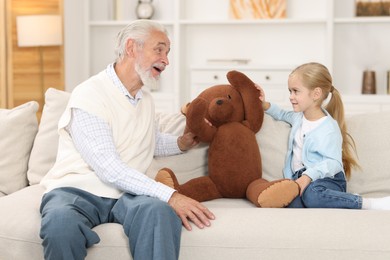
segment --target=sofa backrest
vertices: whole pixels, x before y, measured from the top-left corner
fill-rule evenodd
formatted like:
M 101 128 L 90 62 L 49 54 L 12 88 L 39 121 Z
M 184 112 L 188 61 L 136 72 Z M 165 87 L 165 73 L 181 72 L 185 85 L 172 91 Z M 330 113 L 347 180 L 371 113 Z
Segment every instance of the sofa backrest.
M 352 176 L 348 183 L 348 191 L 370 197 L 390 195 L 390 135 L 390 112 L 381 112 L 361 115 L 354 115 L 347 118 L 347 123 L 350 133 L 356 142 L 361 170 L 353 170 Z M 70 95 L 66 92 L 54 89 L 47 89 L 45 104 L 38 132 L 35 139 L 30 158 L 27 175 L 30 185 L 37 184 L 55 162 L 58 140 L 57 125 L 59 118 L 64 110 Z M 287 145 L 287 140 L 290 128 L 288 124 L 274 120 L 266 114 L 261 130 L 256 135 L 262 156 L 263 172 L 263 177 L 268 180 L 272 180 L 282 178 L 282 171 Z M 207 152 L 208 146 L 204 143 L 185 153 L 179 155 L 154 159 L 146 174 L 153 178 L 160 168 L 169 167 L 177 174 L 179 182 L 184 182 L 190 179 L 207 174 Z M 157 118 L 161 132 L 166 132 L 179 135 L 183 132 L 185 124 L 185 117 L 179 113 L 174 114 L 157 114 Z

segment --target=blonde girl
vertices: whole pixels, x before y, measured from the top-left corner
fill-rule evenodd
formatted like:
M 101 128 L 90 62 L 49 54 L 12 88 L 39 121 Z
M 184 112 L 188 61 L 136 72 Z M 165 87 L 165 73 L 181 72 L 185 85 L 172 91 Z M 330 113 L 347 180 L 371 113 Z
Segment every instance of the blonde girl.
M 339 92 L 332 84 L 332 78 L 328 70 L 324 65 L 312 62 L 304 64 L 293 70 L 288 79 L 289 98 L 292 105 L 293 111 L 287 111 L 280 109 L 277 105 L 266 102 L 264 90 L 259 86 L 260 94 L 260 99 L 263 103 L 264 110 L 275 119 L 287 122 L 291 125 L 291 131 L 289 136 L 287 153 L 283 173 L 286 178 L 294 179 L 300 187 L 300 196 L 293 200 L 288 207 L 297 208 L 337 208 L 360 209 L 390 209 L 390 197 L 373 199 L 363 198 L 358 195 L 346 193 L 346 180 L 351 174 L 352 168 L 359 167 L 355 157 L 355 145 L 352 137 L 348 134 L 344 116 L 343 103 Z M 330 98 L 326 106 L 322 105 L 328 98 L 329 94 Z

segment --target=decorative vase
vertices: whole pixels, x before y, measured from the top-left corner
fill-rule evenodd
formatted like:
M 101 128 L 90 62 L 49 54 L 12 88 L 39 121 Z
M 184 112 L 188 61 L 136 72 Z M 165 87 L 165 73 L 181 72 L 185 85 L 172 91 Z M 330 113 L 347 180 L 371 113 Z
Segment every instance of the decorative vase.
M 387 71 L 386 75 L 387 73 L 387 94 L 390 94 L 390 71 Z
M 362 94 L 376 94 L 376 80 L 375 71 L 371 71 L 367 70 L 363 72 L 362 90 Z

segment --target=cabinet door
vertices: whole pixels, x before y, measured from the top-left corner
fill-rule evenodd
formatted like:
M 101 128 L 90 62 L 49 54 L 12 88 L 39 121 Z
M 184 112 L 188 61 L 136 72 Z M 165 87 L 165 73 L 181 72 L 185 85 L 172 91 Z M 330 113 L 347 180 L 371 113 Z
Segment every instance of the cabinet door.
M 250 78 L 254 82 L 260 85 L 265 91 L 267 96 L 267 100 L 277 103 L 285 108 L 288 104 L 288 97 L 287 82 L 288 76 L 290 72 L 289 70 L 245 69 L 238 69 Z M 214 85 L 223 84 L 229 84 L 226 78 L 226 75 L 228 71 L 227 69 L 193 69 L 191 72 L 191 99 L 195 98 L 204 90 Z

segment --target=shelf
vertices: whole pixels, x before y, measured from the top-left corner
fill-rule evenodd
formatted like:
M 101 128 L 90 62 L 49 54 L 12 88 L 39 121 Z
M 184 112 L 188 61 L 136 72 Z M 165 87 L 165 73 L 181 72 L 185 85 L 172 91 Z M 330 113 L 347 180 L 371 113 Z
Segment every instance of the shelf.
M 326 23 L 326 19 L 268 19 L 248 20 L 250 19 L 244 20 L 205 20 L 201 19 L 203 20 L 180 20 L 179 23 L 183 25 L 275 25 L 298 24 L 319 24 Z
M 343 101 L 352 102 L 367 103 L 371 103 L 375 102 L 380 103 L 389 103 L 390 101 L 390 95 L 376 94 L 362 94 L 360 95 L 347 95 L 343 96 Z
M 390 17 L 381 17 L 377 16 L 379 17 L 362 17 L 344 18 L 335 18 L 334 21 L 336 24 L 339 23 L 348 23 L 352 24 L 361 23 L 368 23 L 366 24 L 373 23 L 390 23 Z
M 250 64 L 246 65 L 238 64 L 220 64 L 222 65 L 214 64 L 200 64 L 192 66 L 191 65 L 191 70 L 243 70 L 291 70 L 297 66 L 295 65 L 270 65 Z
M 124 26 L 128 25 L 131 21 L 123 20 L 107 20 L 103 21 L 90 21 L 89 24 L 91 26 L 99 27 L 100 26 Z M 165 21 L 155 20 L 158 22 L 166 26 L 171 26 L 175 23 L 172 21 Z
M 234 25 L 278 25 L 299 24 L 323 24 L 327 21 L 323 19 L 273 19 L 251 20 L 247 20 L 179 20 L 177 24 L 182 25 L 229 25 L 227 26 Z M 90 21 L 89 24 L 91 26 L 125 26 L 132 21 L 122 20 L 105 20 L 103 21 Z M 163 20 L 155 20 L 162 24 L 167 26 L 171 26 L 175 24 L 175 21 Z

